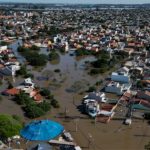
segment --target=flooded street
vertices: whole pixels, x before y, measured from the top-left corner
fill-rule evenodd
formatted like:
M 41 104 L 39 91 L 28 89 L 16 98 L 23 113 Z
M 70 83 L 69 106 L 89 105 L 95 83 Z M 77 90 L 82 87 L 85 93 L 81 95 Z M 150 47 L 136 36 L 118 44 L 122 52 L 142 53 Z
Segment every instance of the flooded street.
M 34 76 L 34 81 L 38 87 L 45 87 L 50 89 L 55 98 L 59 101 L 60 107 L 59 109 L 53 109 L 46 115 L 41 117 L 58 121 L 64 125 L 66 130 L 70 131 L 73 136 L 75 140 L 83 149 L 96 150 L 135 150 L 142 150 L 145 144 L 149 141 L 150 133 L 149 127 L 146 122 L 144 122 L 141 120 L 134 120 L 132 126 L 126 126 L 122 124 L 122 120 L 113 120 L 108 124 L 96 123 L 85 114 L 81 114 L 80 109 L 81 101 L 83 97 L 86 93 L 85 91 L 91 86 L 95 85 L 96 82 L 104 78 L 106 76 L 99 75 L 95 76 L 91 76 L 87 73 L 90 71 L 86 69 L 85 61 L 93 61 L 97 59 L 93 56 L 89 56 L 82 58 L 78 58 L 77 60 L 75 56 L 70 56 L 69 53 L 63 54 L 65 55 L 60 54 L 60 58 L 58 62 L 53 63 L 48 61 L 45 67 L 38 68 L 34 68 L 30 66 L 27 67 Z M 23 112 L 19 105 L 15 104 L 9 97 L 4 97 L 3 101 L 0 104 L 0 113 L 16 114 L 24 118 Z M 13 44 L 15 45 L 11 45 L 16 56 L 18 57 L 19 61 L 23 63 L 26 60 L 16 51 L 17 43 Z M 80 89 L 75 92 L 70 91 L 71 87 L 77 82 Z M 18 85 L 22 82 L 22 78 L 16 78 L 14 85 Z M 39 80 L 36 78 L 42 76 L 50 78 L 48 81 Z M 43 49 L 39 52 L 47 54 L 47 50 Z M 3 90 L 7 87 L 5 82 L 1 90 Z M 68 118 L 64 118 L 64 114 L 67 109 L 66 114 Z M 55 72 L 56 68 L 60 70 L 60 72 Z M 89 139 L 90 136 L 93 139 Z M 28 120 L 25 118 L 26 122 Z

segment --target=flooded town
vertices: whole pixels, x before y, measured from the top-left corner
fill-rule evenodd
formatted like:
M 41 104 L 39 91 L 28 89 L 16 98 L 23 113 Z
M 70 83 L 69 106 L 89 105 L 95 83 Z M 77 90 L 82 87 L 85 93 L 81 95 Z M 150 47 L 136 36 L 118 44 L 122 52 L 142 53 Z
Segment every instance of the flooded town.
M 15 2 L 9 3 L 0 1 L 0 149 L 3 150 L 150 150 L 150 3 L 136 4 L 129 5 L 121 4 L 63 4 L 19 3 Z

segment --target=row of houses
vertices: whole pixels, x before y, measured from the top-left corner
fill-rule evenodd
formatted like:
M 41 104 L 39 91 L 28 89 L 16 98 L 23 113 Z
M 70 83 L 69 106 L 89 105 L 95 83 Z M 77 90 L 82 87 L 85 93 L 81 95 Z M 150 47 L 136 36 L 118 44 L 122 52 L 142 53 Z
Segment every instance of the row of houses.
M 9 46 L 0 46 L 0 73 L 3 75 L 10 76 L 14 76 L 16 75 L 16 71 L 20 70 L 20 64 L 17 59 L 12 50 L 7 47 Z

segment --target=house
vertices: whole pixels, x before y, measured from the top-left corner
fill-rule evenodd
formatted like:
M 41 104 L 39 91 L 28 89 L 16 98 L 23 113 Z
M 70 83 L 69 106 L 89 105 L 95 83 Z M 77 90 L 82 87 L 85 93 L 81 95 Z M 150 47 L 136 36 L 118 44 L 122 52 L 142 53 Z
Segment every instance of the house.
M 14 96 L 20 93 L 20 89 L 14 88 L 10 89 L 8 89 L 2 92 L 3 95 L 9 95 L 7 96 L 11 95 L 9 96 Z
M 150 92 L 148 91 L 141 91 L 137 93 L 137 98 L 146 99 L 144 100 L 150 101 Z
M 107 100 L 105 93 L 101 92 L 91 92 L 83 98 L 85 99 L 83 100 L 88 99 L 93 99 L 99 102 L 101 102 L 105 103 Z
M 129 83 L 130 81 L 129 69 L 126 67 L 124 67 L 120 69 L 116 72 L 112 72 L 111 76 L 111 80 L 114 81 L 124 83 Z
M 20 66 L 18 65 L 6 65 L 5 67 L 1 68 L 0 69 L 0 73 L 1 73 L 8 76 L 15 76 L 16 71 L 19 70 L 20 70 Z
M 25 86 L 31 86 L 33 89 L 35 85 L 33 82 L 31 78 L 26 78 L 23 83 Z
M 32 78 L 28 78 L 24 80 L 23 84 L 21 84 L 18 86 L 11 89 L 8 89 L 3 92 L 1 93 L 5 95 L 6 95 L 10 96 L 9 95 L 13 96 L 17 95 L 22 91 L 27 94 L 32 98 L 36 101 L 35 102 L 39 103 L 43 101 L 43 97 L 40 95 L 40 91 L 35 89 L 34 86 L 35 85 L 31 79 Z
M 114 93 L 118 95 L 121 95 L 126 91 L 130 90 L 131 86 L 131 84 L 121 84 L 118 82 L 111 81 L 111 82 L 106 85 L 105 88 L 105 92 Z

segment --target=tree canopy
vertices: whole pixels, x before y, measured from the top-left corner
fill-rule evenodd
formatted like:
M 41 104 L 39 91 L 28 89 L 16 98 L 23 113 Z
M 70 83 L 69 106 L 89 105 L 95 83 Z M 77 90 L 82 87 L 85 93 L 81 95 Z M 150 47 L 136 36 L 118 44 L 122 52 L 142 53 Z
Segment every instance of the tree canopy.
M 18 135 L 23 126 L 21 122 L 20 121 L 19 122 L 17 118 L 16 120 L 14 116 L 14 119 L 12 116 L 4 114 L 0 114 L 0 136 L 4 139 L 9 138 L 7 137 L 11 137 L 15 135 Z

